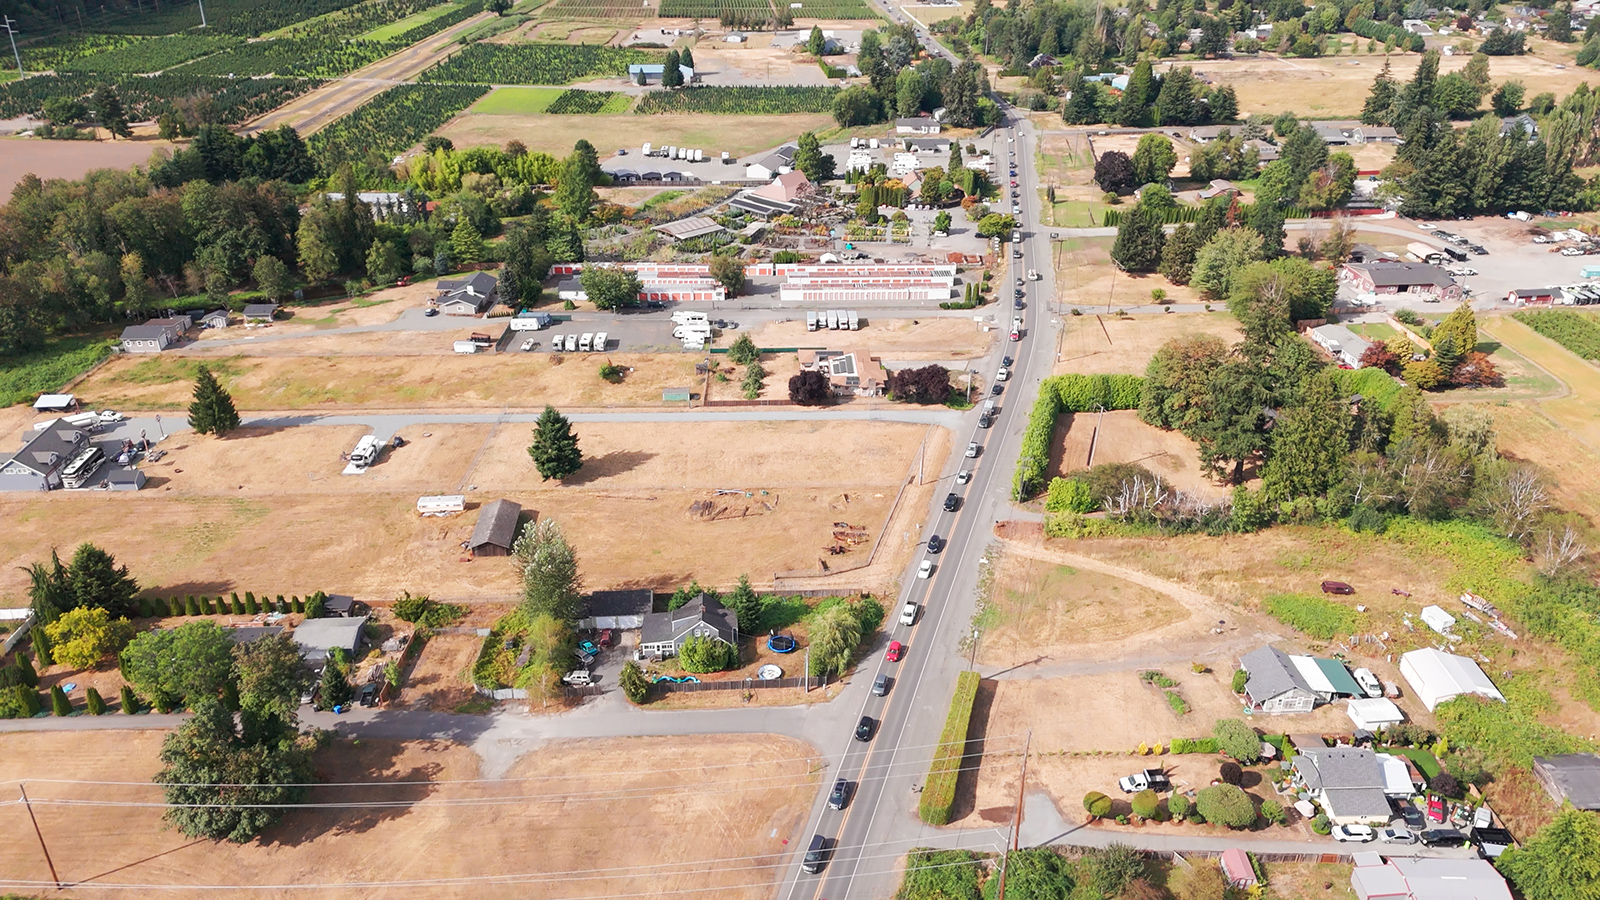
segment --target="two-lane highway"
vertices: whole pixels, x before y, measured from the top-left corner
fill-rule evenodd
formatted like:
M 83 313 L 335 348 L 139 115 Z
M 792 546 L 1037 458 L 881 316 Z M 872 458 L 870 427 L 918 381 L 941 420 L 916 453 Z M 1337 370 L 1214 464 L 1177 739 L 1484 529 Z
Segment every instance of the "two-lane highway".
M 956 675 L 966 664 L 958 649 L 969 632 L 980 563 L 991 540 L 993 523 L 1006 512 L 1022 432 L 1040 380 L 1048 374 L 1055 355 L 1050 302 L 1055 287 L 1047 234 L 1039 233 L 1032 125 L 1019 117 L 1006 119 L 1010 167 L 995 172 L 1002 198 L 1018 193 L 1022 240 L 1000 246 L 1012 265 L 993 314 L 1003 329 L 1012 314 L 1024 319 L 1016 341 L 1007 327 L 985 369 L 989 383 L 1008 356 L 1010 373 L 989 428 L 978 427 L 984 396 L 965 418 L 954 456 L 931 505 L 926 532 L 947 541 L 940 553 L 924 552 L 908 567 L 900 597 L 888 610 L 884 638 L 857 677 L 870 685 L 881 674 L 893 679 L 886 696 L 866 694 L 850 726 L 866 715 L 875 724 L 871 741 L 857 741 L 851 731 L 814 738 L 838 762 L 825 774 L 805 831 L 798 837 L 780 888 L 781 900 L 841 900 L 892 895 L 898 856 L 937 835 L 940 845 L 995 851 L 1005 846 L 1005 828 L 938 831 L 922 824 L 917 814 L 918 793 L 943 725 Z M 814 834 L 829 841 L 829 859 L 820 874 L 805 873 L 799 864 Z M 853 783 L 850 801 L 843 810 L 832 810 L 826 801 L 836 778 Z M 1021 749 L 1022 736 L 995 736 L 986 743 L 985 753 Z M 896 663 L 885 659 L 884 650 L 892 640 L 905 646 L 905 657 Z M 920 611 L 912 626 L 899 622 L 901 607 L 915 601 Z M 1026 301 L 1020 311 L 1010 302 L 1016 278 L 1021 278 Z M 933 562 L 931 578 L 916 577 L 922 560 Z M 978 445 L 975 459 L 964 456 L 968 440 Z M 970 482 L 957 485 L 957 471 L 970 471 Z M 946 510 L 945 497 L 956 494 L 956 509 Z M 1039 271 L 1039 281 L 1026 280 L 1028 269 Z

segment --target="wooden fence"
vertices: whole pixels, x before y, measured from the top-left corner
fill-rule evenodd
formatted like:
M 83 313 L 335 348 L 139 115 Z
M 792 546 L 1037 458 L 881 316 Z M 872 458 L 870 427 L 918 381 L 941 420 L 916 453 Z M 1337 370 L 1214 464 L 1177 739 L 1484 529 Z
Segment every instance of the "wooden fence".
M 784 688 L 802 688 L 808 685 L 814 688 L 823 688 L 833 679 L 822 676 L 807 679 L 802 677 L 792 677 L 768 680 L 751 679 L 692 682 L 652 682 L 651 689 L 663 693 L 696 692 L 726 690 L 746 690 Z

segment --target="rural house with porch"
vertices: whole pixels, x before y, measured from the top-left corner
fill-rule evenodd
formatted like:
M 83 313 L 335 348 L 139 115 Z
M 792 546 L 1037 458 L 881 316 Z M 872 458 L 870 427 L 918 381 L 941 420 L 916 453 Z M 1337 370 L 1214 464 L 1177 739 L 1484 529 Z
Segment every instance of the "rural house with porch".
M 737 645 L 739 627 L 736 614 L 726 608 L 716 599 L 700 594 L 676 610 L 663 613 L 648 613 L 643 618 L 640 651 L 642 655 L 663 658 L 677 655 L 684 642 L 693 637 L 703 637 L 726 644 Z

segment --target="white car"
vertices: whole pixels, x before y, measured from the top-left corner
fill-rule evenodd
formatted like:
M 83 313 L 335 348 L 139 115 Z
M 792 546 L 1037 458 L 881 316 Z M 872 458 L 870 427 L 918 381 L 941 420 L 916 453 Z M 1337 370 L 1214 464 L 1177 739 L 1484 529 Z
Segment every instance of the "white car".
M 529 338 L 520 345 L 520 350 L 525 352 L 532 350 L 536 342 L 534 338 Z
M 1376 676 L 1369 670 L 1365 668 L 1357 668 L 1352 673 L 1356 681 L 1369 698 L 1381 698 L 1383 694 L 1382 684 Z
M 98 420 L 102 425 L 115 423 L 124 421 L 124 415 L 119 412 L 108 410 L 102 410 L 97 415 Z
M 1419 222 L 1417 226 L 1419 229 L 1426 230 L 1435 230 L 1439 227 L 1435 224 L 1427 222 Z
M 1008 367 L 1002 366 L 998 370 L 996 374 L 996 382 L 1003 382 L 1007 380 L 1010 374 Z
M 1374 830 L 1369 826 L 1358 824 L 1333 826 L 1331 834 L 1335 841 L 1344 842 L 1362 843 L 1371 842 L 1376 836 Z
M 965 458 L 976 458 L 979 450 L 979 445 L 975 442 L 969 442 L 965 452 Z
M 909 626 L 914 625 L 919 606 L 914 602 L 907 602 L 903 607 L 900 614 L 899 619 L 900 624 Z M 924 561 L 925 565 L 932 566 L 928 561 Z
M 933 568 L 933 564 L 931 560 L 924 559 L 920 564 L 917 575 L 917 579 L 928 579 L 931 575 Z
M 957 473 L 956 482 L 959 485 L 965 485 L 970 481 L 971 473 L 967 470 L 961 470 Z

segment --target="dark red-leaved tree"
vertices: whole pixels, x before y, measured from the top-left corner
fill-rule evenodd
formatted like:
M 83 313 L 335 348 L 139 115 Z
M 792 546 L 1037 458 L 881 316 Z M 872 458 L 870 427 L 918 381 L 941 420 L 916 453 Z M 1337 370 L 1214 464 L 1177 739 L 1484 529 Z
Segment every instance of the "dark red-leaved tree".
M 1390 350 L 1383 343 L 1374 343 L 1365 350 L 1360 358 L 1361 367 L 1382 369 L 1391 375 L 1396 376 L 1400 374 L 1402 362 L 1397 354 Z
M 1503 385 L 1503 379 L 1495 366 L 1486 354 L 1472 350 L 1466 354 L 1451 373 L 1450 380 L 1457 385 L 1490 387 Z
M 826 403 L 832 392 L 827 378 L 820 371 L 808 370 L 791 377 L 788 383 L 789 393 L 791 401 L 800 405 L 819 405 Z

